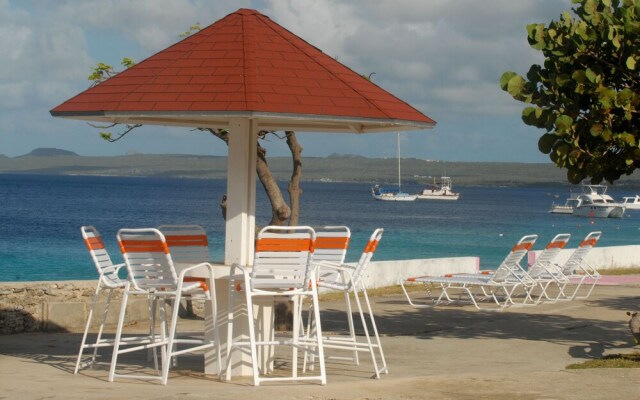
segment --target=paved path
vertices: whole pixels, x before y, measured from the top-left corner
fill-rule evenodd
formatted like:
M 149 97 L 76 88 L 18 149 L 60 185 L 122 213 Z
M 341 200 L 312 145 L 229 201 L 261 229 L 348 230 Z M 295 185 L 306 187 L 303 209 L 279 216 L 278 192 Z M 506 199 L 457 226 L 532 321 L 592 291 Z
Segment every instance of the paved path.
M 576 301 L 496 312 L 479 312 L 468 306 L 418 310 L 411 308 L 401 296 L 376 297 L 374 305 L 391 373 L 378 380 L 370 379 L 370 365 L 365 356 L 360 367 L 334 362 L 328 362 L 328 385 L 306 384 L 267 384 L 258 388 L 250 386 L 249 379 L 234 379 L 231 383 L 218 382 L 215 378 L 202 375 L 200 357 L 181 358 L 166 387 L 150 382 L 123 380 L 112 383 L 106 381 L 108 359 L 76 376 L 72 373 L 80 334 L 76 332 L 20 334 L 0 337 L 0 399 L 224 399 L 258 399 L 265 400 L 306 399 L 492 399 L 603 399 L 636 400 L 640 391 L 640 369 L 612 369 L 566 370 L 566 365 L 621 352 L 630 353 L 634 350 L 625 312 L 640 309 L 640 285 L 599 286 L 588 301 Z M 345 317 L 340 303 L 323 303 L 327 330 L 339 330 L 335 322 Z M 197 322 L 185 321 L 195 327 Z

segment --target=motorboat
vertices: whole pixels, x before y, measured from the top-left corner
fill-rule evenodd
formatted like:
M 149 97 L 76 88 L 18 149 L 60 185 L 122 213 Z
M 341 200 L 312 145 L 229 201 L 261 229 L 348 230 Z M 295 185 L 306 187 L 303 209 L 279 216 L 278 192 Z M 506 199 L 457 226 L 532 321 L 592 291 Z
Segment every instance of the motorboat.
M 372 195 L 376 200 L 387 201 L 415 201 L 418 195 L 412 195 L 395 188 L 391 189 L 387 188 L 383 188 L 378 185 L 374 185 L 372 189 Z
M 398 166 L 398 187 L 391 189 L 383 188 L 377 184 L 372 187 L 372 195 L 374 199 L 384 201 L 415 201 L 418 195 L 412 195 L 402 191 L 401 186 L 401 169 L 400 146 L 400 135 L 398 132 L 397 137 L 397 144 Z
M 418 193 L 417 198 L 421 200 L 458 200 L 459 196 L 459 193 L 453 192 L 451 186 L 451 178 L 446 176 L 442 176 L 441 179 L 440 184 L 437 184 L 434 177 L 434 182 L 432 186 L 424 189 L 421 193 Z
M 635 195 L 637 196 L 629 196 L 623 197 L 623 200 L 621 204 L 627 209 L 640 210 L 640 195 Z
M 582 217 L 601 218 L 623 218 L 626 209 L 623 204 L 615 202 L 612 197 L 606 194 L 607 189 L 607 185 L 595 185 L 587 184 L 583 186 L 583 192 L 577 196 L 578 202 L 573 211 L 573 215 Z
M 575 208 L 580 202 L 577 195 L 571 193 L 570 197 L 566 199 L 565 204 L 558 204 L 552 203 L 550 210 L 549 208 L 549 213 L 569 214 L 573 214 Z

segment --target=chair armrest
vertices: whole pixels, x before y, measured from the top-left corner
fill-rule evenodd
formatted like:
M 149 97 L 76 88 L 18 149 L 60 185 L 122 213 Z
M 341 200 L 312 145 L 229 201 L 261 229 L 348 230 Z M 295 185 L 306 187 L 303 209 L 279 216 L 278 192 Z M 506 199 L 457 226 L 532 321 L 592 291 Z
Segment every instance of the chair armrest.
M 213 267 L 210 263 L 206 262 L 205 262 L 187 267 L 181 270 L 179 275 L 179 279 L 182 280 L 185 278 L 186 273 L 191 271 L 195 269 L 204 268 L 208 269 L 210 274 L 211 278 L 213 278 Z
M 315 268 L 319 269 L 317 270 L 324 269 L 329 269 L 339 271 L 352 272 L 356 269 L 354 268 L 356 267 L 345 264 L 340 264 L 326 261 L 322 261 L 318 263 L 315 263 Z

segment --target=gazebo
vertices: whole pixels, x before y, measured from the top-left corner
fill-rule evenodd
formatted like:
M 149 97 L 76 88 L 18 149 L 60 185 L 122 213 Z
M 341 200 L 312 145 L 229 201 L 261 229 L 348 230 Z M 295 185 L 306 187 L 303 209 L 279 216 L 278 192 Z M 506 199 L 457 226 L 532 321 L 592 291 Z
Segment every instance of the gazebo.
M 259 131 L 282 130 L 313 132 L 337 132 L 358 134 L 433 128 L 435 121 L 274 22 L 256 10 L 239 9 L 211 25 L 55 107 L 49 112 L 55 117 L 123 124 L 167 125 L 228 130 L 227 217 L 225 247 L 225 263 L 251 264 L 253 258 L 255 225 L 257 136 Z

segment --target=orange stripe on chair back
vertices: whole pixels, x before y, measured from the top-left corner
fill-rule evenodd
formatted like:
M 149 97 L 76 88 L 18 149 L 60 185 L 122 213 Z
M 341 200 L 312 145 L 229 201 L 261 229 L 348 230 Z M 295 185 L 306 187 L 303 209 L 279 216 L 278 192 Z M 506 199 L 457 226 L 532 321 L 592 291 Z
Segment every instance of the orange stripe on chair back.
M 105 248 L 104 243 L 101 238 L 102 237 L 89 237 L 85 239 L 85 243 L 90 252 L 91 251 L 100 250 Z
M 598 240 L 597 238 L 593 238 L 585 240 L 584 240 L 581 242 L 579 247 L 594 246 L 595 246 Z
M 141 253 L 146 252 L 150 253 L 157 252 L 161 252 L 167 254 L 169 253 L 169 249 L 165 242 L 158 240 L 123 240 L 119 242 L 120 249 L 122 253 Z
M 515 245 L 512 249 L 512 252 L 520 251 L 522 250 L 526 250 L 526 251 L 530 250 L 533 245 L 533 243 L 531 242 L 526 242 L 524 243 L 519 243 Z
M 556 241 L 554 242 L 550 242 L 546 247 L 546 249 L 550 249 L 557 248 L 562 249 L 567 243 L 567 241 Z
M 370 252 L 372 253 L 376 251 L 379 241 L 377 240 L 373 240 L 375 241 L 369 241 L 365 247 L 364 252 L 366 253 Z
M 317 237 L 315 243 L 315 249 L 347 249 L 349 242 L 349 237 Z
M 208 240 L 206 235 L 171 235 L 167 236 L 165 235 L 166 242 L 169 247 L 190 246 L 208 246 Z
M 291 252 L 308 251 L 313 252 L 313 243 L 311 239 L 296 239 L 274 238 L 261 238 L 256 243 L 256 252 Z

